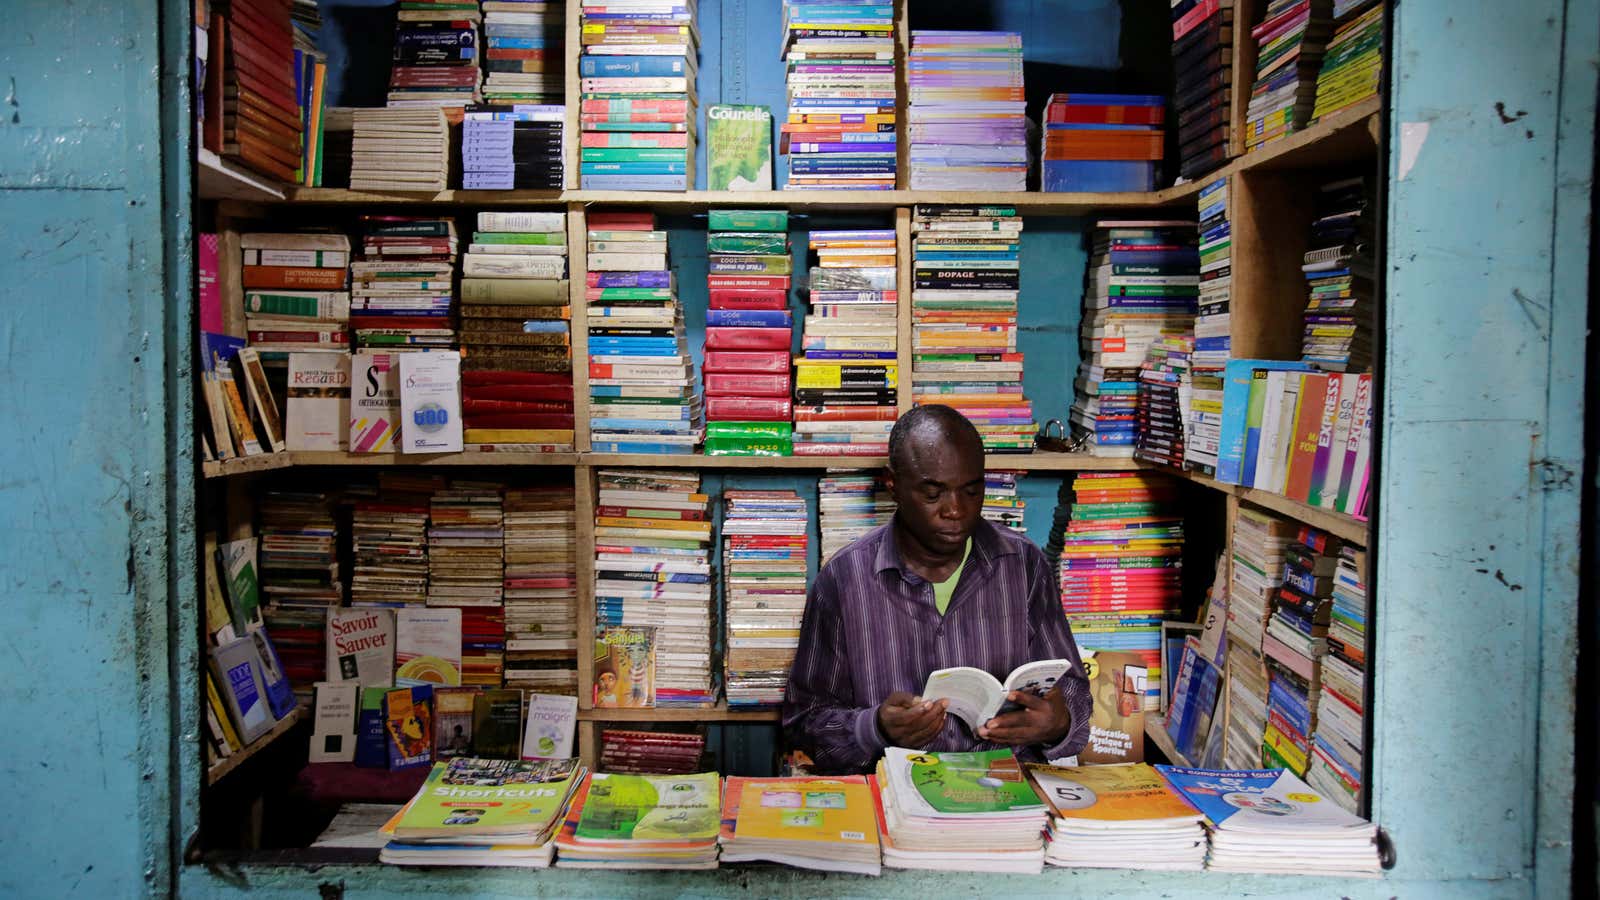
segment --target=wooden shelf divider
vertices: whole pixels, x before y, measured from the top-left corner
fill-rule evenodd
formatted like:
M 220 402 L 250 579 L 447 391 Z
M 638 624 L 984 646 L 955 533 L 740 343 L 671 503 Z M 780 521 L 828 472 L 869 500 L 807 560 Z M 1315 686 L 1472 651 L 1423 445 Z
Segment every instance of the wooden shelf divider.
M 303 704 L 298 706 L 269 730 L 248 745 L 234 752 L 209 768 L 205 774 L 205 781 L 207 786 L 213 785 L 260 752 L 294 729 L 298 723 L 309 716 L 308 708 Z

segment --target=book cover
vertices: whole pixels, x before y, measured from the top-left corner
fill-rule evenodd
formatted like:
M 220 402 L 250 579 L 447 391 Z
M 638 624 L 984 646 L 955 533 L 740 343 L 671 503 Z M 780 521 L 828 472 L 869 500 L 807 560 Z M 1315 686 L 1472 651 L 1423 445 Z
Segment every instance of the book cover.
M 265 629 L 254 630 L 250 635 L 256 646 L 257 656 L 260 662 L 262 688 L 274 718 L 281 719 L 290 714 L 296 707 L 297 701 L 279 657 Z
M 341 608 L 328 610 L 325 645 L 326 655 L 326 677 L 333 682 L 353 682 L 362 686 L 394 684 L 395 658 L 395 619 L 393 610 L 368 608 Z
M 765 106 L 713 105 L 707 108 L 707 169 L 709 190 L 742 191 L 771 191 L 773 186 L 772 115 Z
M 351 452 L 366 453 L 394 452 L 398 449 L 401 435 L 400 416 L 401 411 L 398 354 L 384 353 L 356 353 L 352 359 L 349 409 L 348 448 Z
M 461 682 L 461 610 L 457 608 L 405 608 L 396 611 L 395 684 L 401 686 L 428 684 L 459 686 Z
M 1251 359 L 1234 359 L 1227 362 L 1225 371 L 1216 478 L 1220 482 L 1231 484 L 1250 484 L 1243 476 L 1247 465 L 1253 473 L 1254 453 L 1247 447 L 1250 416 L 1251 411 L 1259 412 L 1261 407 L 1251 403 L 1251 388 L 1258 380 L 1264 379 L 1266 371 L 1309 371 L 1311 367 L 1306 363 Z
M 460 390 L 460 353 L 456 351 L 434 351 L 425 353 L 400 353 L 400 395 L 401 419 L 405 424 L 399 443 L 402 453 L 460 452 L 463 448 Z
M 388 690 L 384 694 L 384 720 L 389 769 L 397 769 L 432 763 L 433 737 L 433 722 L 431 710 L 432 685 L 419 685 Z
M 587 794 L 574 836 L 580 840 L 601 841 L 709 841 L 718 837 L 721 821 L 720 777 L 714 773 L 662 776 L 595 773 L 589 777 Z
M 919 751 L 890 746 L 885 752 L 885 767 L 890 777 L 897 804 L 916 816 L 963 815 L 1005 815 L 1027 810 L 1044 810 L 1043 804 L 1023 775 L 1023 769 L 1011 749 L 963 752 Z
M 241 741 L 247 745 L 272 728 L 276 721 L 268 705 L 261 676 L 261 666 L 254 641 L 248 635 L 211 649 L 211 662 L 218 686 Z
M 1157 769 L 1173 788 L 1200 811 L 1216 830 L 1290 835 L 1313 833 L 1338 835 L 1344 833 L 1375 834 L 1376 827 L 1330 802 L 1295 775 L 1280 769 L 1234 771 L 1185 768 L 1158 764 Z
M 1317 451 L 1318 442 L 1330 381 L 1337 389 L 1338 379 L 1324 374 L 1308 374 L 1303 377 L 1296 401 L 1284 479 L 1283 494 L 1289 498 L 1301 502 L 1307 502 Z
M 351 356 L 345 353 L 291 352 L 288 357 L 286 446 L 289 451 L 345 451 L 349 446 Z
M 355 754 L 360 687 L 352 683 L 317 682 L 313 687 L 313 729 L 309 749 L 309 761 L 313 763 L 334 762 L 353 762 Z
M 435 759 L 444 760 L 454 757 L 472 755 L 473 739 L 473 716 L 475 703 L 480 691 L 473 687 L 439 687 L 434 690 Z
M 520 759 L 522 728 L 523 693 L 519 688 L 484 690 L 474 698 L 472 740 L 473 755 L 480 758 L 505 759 Z
M 1143 700 L 1147 693 L 1148 665 L 1142 657 L 1130 652 L 1090 651 L 1083 662 L 1090 685 L 1092 701 L 1090 738 L 1078 756 L 1081 764 L 1092 764 L 1142 762 L 1144 753 Z
M 388 768 L 388 743 L 384 713 L 384 700 L 387 692 L 394 688 L 388 686 L 360 687 L 354 760 L 356 766 L 366 768 Z
M 533 693 L 528 696 L 526 723 L 522 745 L 522 759 L 559 759 L 574 756 L 574 741 L 577 718 L 577 697 Z
M 1142 763 L 1070 767 L 1030 764 L 1026 771 L 1055 816 L 1067 819 L 1110 822 L 1139 821 L 1198 822 L 1201 817 L 1198 811 L 1170 786 L 1152 766 Z
M 457 835 L 493 835 L 544 836 L 551 832 L 583 772 L 577 760 L 527 761 L 488 760 L 466 757 L 436 763 L 412 803 L 401 814 L 393 829 L 397 838 L 447 838 Z M 476 805 L 462 801 L 481 801 Z
M 655 700 L 655 628 L 632 626 L 605 626 L 595 637 L 592 694 L 592 706 L 602 708 L 634 708 L 653 707 Z
M 734 829 L 739 841 L 756 840 L 802 841 L 861 845 L 876 848 L 878 841 L 875 812 L 870 790 L 865 781 L 807 778 L 799 779 L 747 780 L 742 782 Z M 1019 781 L 1019 785 L 1032 794 L 1031 788 Z
M 217 545 L 217 560 L 233 623 L 234 634 L 241 634 L 261 628 L 263 622 L 260 607 L 258 578 L 255 570 L 257 538 L 252 537 Z

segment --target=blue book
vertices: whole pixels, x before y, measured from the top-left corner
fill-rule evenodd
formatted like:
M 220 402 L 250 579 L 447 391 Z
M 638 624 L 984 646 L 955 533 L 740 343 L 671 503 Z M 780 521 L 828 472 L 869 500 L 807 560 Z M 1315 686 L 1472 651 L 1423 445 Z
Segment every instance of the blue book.
M 432 719 L 429 713 L 433 697 L 433 685 L 414 685 L 409 688 L 410 696 L 409 705 L 413 711 L 409 716 L 401 709 L 391 709 L 389 701 L 391 695 L 408 688 L 397 688 L 386 694 L 383 709 L 383 724 L 386 734 L 387 759 L 390 770 L 431 765 L 433 745 Z M 423 715 L 417 716 L 414 710 L 420 710 Z
M 681 175 L 686 173 L 686 162 L 655 161 L 653 162 L 584 162 L 580 164 L 580 172 L 585 175 L 598 174 L 649 175 Z
M 261 661 L 261 670 L 263 689 L 274 718 L 281 720 L 295 709 L 297 701 L 278 655 L 265 630 L 259 630 L 250 633 Z
M 355 751 L 353 761 L 357 767 L 384 769 L 388 767 L 387 737 L 384 712 L 384 694 L 393 687 L 364 687 L 359 690 L 361 698 L 357 722 Z
M 1068 105 L 1113 105 L 1136 106 L 1162 106 L 1166 99 L 1161 95 L 1121 94 L 1096 94 L 1075 92 L 1068 94 L 1056 94 L 1051 97 L 1052 102 L 1064 102 Z
M 667 434 L 688 433 L 695 430 L 691 422 L 653 419 L 607 418 L 591 418 L 591 431 L 625 431 L 644 434 Z
M 684 77 L 687 71 L 687 61 L 681 57 L 663 56 L 585 56 L 580 58 L 580 75 L 585 78 L 592 77 Z
M 544 49 L 548 43 L 544 37 L 489 37 L 486 42 L 489 49 Z
M 1258 370 L 1309 371 L 1312 367 L 1302 362 L 1253 359 L 1233 359 L 1226 364 L 1222 415 L 1220 426 L 1218 460 L 1216 472 L 1217 481 L 1230 484 L 1244 484 L 1244 469 L 1247 464 L 1253 471 L 1255 455 L 1254 449 L 1246 449 L 1246 425 L 1253 373 Z
M 693 454 L 695 451 L 693 446 L 668 443 L 658 443 L 646 441 L 596 441 L 591 444 L 593 452 L 614 453 L 659 454 Z
M 805 359 L 824 360 L 892 360 L 897 358 L 897 353 L 890 351 L 827 350 L 819 350 L 809 349 L 804 352 Z
M 706 312 L 706 327 L 756 327 L 789 328 L 793 325 L 792 313 L 788 310 L 761 310 L 711 309 Z

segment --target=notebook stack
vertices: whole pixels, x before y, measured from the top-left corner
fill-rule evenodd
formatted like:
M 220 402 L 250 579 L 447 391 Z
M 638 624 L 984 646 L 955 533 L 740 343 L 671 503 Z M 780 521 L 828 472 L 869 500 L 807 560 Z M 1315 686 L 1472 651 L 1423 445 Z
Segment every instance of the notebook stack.
M 1228 209 L 1228 178 L 1221 178 L 1203 187 L 1198 197 L 1200 281 L 1194 328 L 1194 348 L 1190 366 L 1193 386 L 1193 404 L 1188 426 L 1183 466 L 1209 475 L 1215 475 L 1219 458 L 1225 370 L 1231 355 L 1231 226 Z
M 476 3 L 432 2 L 425 0 L 405 0 L 397 21 L 387 102 L 387 107 L 450 107 L 456 110 L 481 101 L 480 38 L 478 26 L 483 18 Z
M 383 830 L 393 836 L 380 852 L 379 861 L 394 865 L 548 867 L 555 854 L 554 835 L 564 819 L 572 794 L 582 782 L 586 771 L 577 760 L 520 761 L 459 757 L 435 764 L 417 794 Z M 470 806 L 461 800 L 462 796 L 486 799 L 480 806 Z
M 462 684 L 499 688 L 503 666 L 504 638 L 503 593 L 504 572 L 502 504 L 499 485 L 458 480 L 450 488 L 435 492 L 430 499 L 428 542 L 429 577 L 427 603 L 430 607 L 462 607 Z
M 830 473 L 818 479 L 820 555 L 819 566 L 824 565 L 839 551 L 877 526 L 888 523 L 897 507 L 879 475 Z
M 1304 778 L 1310 761 L 1312 736 L 1317 729 L 1322 662 L 1327 653 L 1333 577 L 1338 560 L 1339 543 L 1335 537 L 1303 525 L 1286 552 L 1282 582 L 1273 599 L 1273 609 L 1262 645 L 1269 672 L 1268 724 L 1264 738 L 1263 760 L 1267 765 L 1284 766 Z
M 581 29 L 582 131 L 608 135 L 602 142 L 584 139 L 580 167 L 582 187 L 589 190 L 687 190 L 693 181 L 694 149 L 698 31 L 695 24 L 695 4 L 676 0 L 639 0 L 621 5 L 602 0 L 583 0 Z
M 370 215 L 362 217 L 363 259 L 351 264 L 352 292 L 351 325 L 357 350 L 403 351 L 454 348 L 457 336 L 452 321 L 457 238 L 453 219 Z
M 637 730 L 601 729 L 601 768 L 608 772 L 644 775 L 686 775 L 699 771 L 705 750 L 705 738 L 703 734 Z
M 907 64 L 910 187 L 917 190 L 1025 191 L 1028 168 L 1026 103 L 1024 94 L 1022 37 L 1018 33 L 973 31 L 913 31 Z
M 1159 685 L 1161 620 L 1179 616 L 1182 594 L 1183 517 L 1176 484 L 1167 476 L 1137 472 L 1080 473 L 1072 481 L 1073 500 L 1060 559 L 1061 598 L 1079 650 L 1127 651 L 1139 655 L 1147 664 L 1152 685 Z M 1145 706 L 1152 710 L 1158 707 L 1159 690 L 1153 687 Z
M 720 826 L 720 778 L 715 772 L 689 776 L 648 776 L 592 773 L 575 795 L 556 843 L 558 851 L 557 867 L 582 868 L 692 870 L 717 868 L 717 838 Z
M 781 54 L 786 65 L 787 121 L 781 125 L 780 153 L 788 154 L 787 190 L 841 189 L 886 190 L 895 188 L 897 170 L 895 36 L 892 5 L 854 0 L 823 4 L 790 1 L 783 4 L 784 30 Z
M 1142 763 L 1077 767 L 1028 765 L 1028 775 L 1051 810 L 1045 861 L 1052 866 L 1196 871 L 1203 869 L 1207 848 L 1204 818 L 1152 767 Z
M 1024 471 L 985 471 L 984 493 L 982 511 L 983 518 L 997 525 L 1025 535 L 1024 515 L 1027 503 L 1020 495 L 1018 487 Z
M 1328 653 L 1323 659 L 1319 696 L 1316 701 L 1318 720 L 1307 778 L 1311 785 L 1349 811 L 1358 812 L 1363 798 L 1364 774 L 1363 770 L 1367 597 L 1366 588 L 1367 552 L 1348 546 L 1341 548 L 1333 578 L 1331 619 L 1327 635 Z
M 1316 99 L 1311 118 L 1314 122 L 1376 95 L 1382 83 L 1383 22 L 1384 12 L 1383 3 L 1370 4 L 1371 0 L 1335 0 L 1331 6 L 1335 22 L 1334 31 L 1326 46 L 1317 80 Z
M 588 263 L 587 282 L 589 371 L 592 449 L 597 452 L 692 453 L 702 437 L 703 416 L 687 345 L 682 309 L 676 298 L 674 279 L 668 263 L 667 232 L 656 230 L 652 213 L 596 212 L 588 217 Z
M 874 819 L 874 799 L 864 776 L 765 778 L 728 777 L 724 782 L 719 840 L 723 862 L 769 861 L 804 869 L 878 875 L 881 871 L 878 831 Z
M 564 186 L 564 164 L 562 142 L 566 108 L 561 105 L 474 106 L 467 108 L 464 116 L 462 138 L 462 188 L 469 190 L 561 190 Z
M 483 94 L 487 102 L 509 104 L 558 104 L 563 102 L 565 79 L 565 4 L 554 0 L 488 0 L 484 5 Z
M 351 607 L 419 605 L 426 603 L 428 588 L 427 528 L 431 493 L 442 485 L 439 479 L 386 470 L 379 473 L 376 491 L 355 498 L 352 522 L 353 569 Z
M 337 560 L 338 536 L 331 495 L 318 492 L 267 491 L 259 507 L 258 571 L 263 620 L 276 646 L 286 674 L 295 690 L 303 694 L 324 677 L 324 624 L 327 609 L 341 605 L 343 594 Z
M 1247 108 L 1244 138 L 1246 153 L 1305 128 L 1313 112 L 1324 48 L 1331 31 L 1331 0 L 1273 0 L 1267 6 L 1262 21 L 1252 29 L 1251 36 L 1259 45 L 1250 102 Z
M 294 182 L 304 138 L 301 116 L 296 101 L 292 28 L 288 4 L 261 0 L 231 0 L 224 6 L 217 3 L 210 26 L 222 58 L 208 61 L 214 68 L 207 100 L 222 97 L 220 104 L 207 102 L 203 132 L 205 147 L 258 172 L 284 182 Z
M 1364 372 L 1371 368 L 1373 350 L 1375 209 L 1373 191 L 1368 179 L 1357 177 L 1327 183 L 1320 188 L 1315 198 L 1315 217 L 1302 268 L 1310 291 L 1304 322 L 1302 359 L 1327 372 Z
M 574 696 L 577 691 L 577 633 L 576 528 L 573 487 L 566 485 L 507 490 L 503 502 L 504 554 L 505 684 L 535 693 Z
M 1233 90 L 1234 10 L 1232 2 L 1173 4 L 1173 29 L 1172 54 L 1176 79 L 1173 102 L 1177 112 L 1179 175 L 1187 179 L 1195 179 L 1223 164 L 1231 156 L 1230 131 Z
M 706 322 L 703 365 L 707 455 L 747 455 L 786 456 L 792 454 L 792 407 L 788 356 L 792 341 L 792 314 L 788 307 L 788 290 L 792 276 L 787 213 L 781 210 L 711 210 L 707 237 L 709 306 Z
M 893 868 L 1026 873 L 1040 873 L 1045 855 L 1042 835 L 1048 820 L 1048 808 L 1041 802 L 1011 749 L 970 752 L 932 752 L 889 747 L 879 765 L 876 780 L 880 791 L 884 864 Z
M 1170 335 L 1151 345 L 1139 373 L 1138 404 L 1135 458 L 1180 468 L 1184 465 L 1189 425 L 1192 414 L 1193 387 L 1190 368 L 1194 342 L 1192 335 Z
M 700 491 L 700 473 L 687 471 L 641 470 L 600 470 L 596 518 L 595 602 L 597 627 L 640 627 L 653 630 L 655 654 L 654 706 L 710 707 L 715 699 L 711 661 L 714 585 L 710 566 L 712 525 L 708 517 L 709 497 Z
M 245 327 L 250 346 L 259 352 L 348 351 L 350 296 L 349 287 L 350 243 L 344 234 L 246 232 L 239 236 L 242 253 L 241 279 L 244 290 Z
M 912 298 L 913 399 L 918 405 L 945 404 L 960 411 L 978 428 L 986 452 L 1031 452 L 1036 431 L 1031 403 L 1023 393 L 1023 354 L 1017 350 L 1017 308 L 1019 293 L 1022 219 L 1011 207 L 954 207 L 918 205 L 913 219 L 915 283 Z
M 1041 190 L 1053 192 L 1082 191 L 1150 191 L 1156 188 L 1165 149 L 1165 98 L 1153 95 L 1088 94 L 1052 94 L 1045 108 L 1045 125 L 1041 143 Z
M 1261 741 L 1268 723 L 1269 684 L 1261 652 L 1271 600 L 1282 583 L 1285 553 L 1298 530 L 1292 522 L 1246 507 L 1240 507 L 1234 523 L 1227 627 L 1228 707 L 1229 715 L 1224 766 L 1242 768 L 1259 765 Z
M 781 704 L 797 646 L 808 583 L 808 513 L 806 501 L 792 490 L 725 490 L 722 527 L 724 603 L 726 612 L 725 683 L 728 708 L 776 707 Z

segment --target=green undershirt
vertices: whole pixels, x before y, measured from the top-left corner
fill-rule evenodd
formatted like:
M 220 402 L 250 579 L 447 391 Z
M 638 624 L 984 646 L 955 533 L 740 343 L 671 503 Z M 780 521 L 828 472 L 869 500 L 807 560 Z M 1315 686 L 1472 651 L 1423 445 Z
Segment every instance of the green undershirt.
M 961 562 L 944 582 L 932 583 L 936 609 L 941 616 L 945 614 L 971 551 L 972 541 L 970 536 L 966 542 Z

